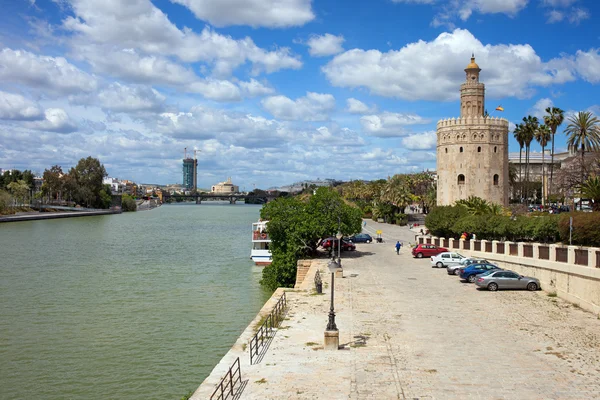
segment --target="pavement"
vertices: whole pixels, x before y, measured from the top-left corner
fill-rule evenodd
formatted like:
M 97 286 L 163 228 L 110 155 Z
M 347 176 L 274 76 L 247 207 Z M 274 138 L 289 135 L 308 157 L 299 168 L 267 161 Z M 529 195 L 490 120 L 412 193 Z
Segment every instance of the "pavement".
M 323 339 L 329 308 L 331 276 L 326 271 L 326 260 L 319 264 L 323 273 L 324 295 L 318 295 L 312 289 L 286 291 L 290 310 L 259 364 L 249 365 L 247 348 L 237 347 L 242 361 L 243 391 L 235 398 L 246 399 L 595 399 L 600 399 L 600 318 L 543 292 L 509 291 L 490 292 L 477 290 L 472 284 L 462 283 L 458 277 L 447 275 L 445 269 L 432 268 L 428 259 L 412 259 L 408 245 L 397 256 L 393 245 L 399 240 L 413 244 L 415 232 L 402 227 L 368 221 L 364 230 L 371 233 L 381 229 L 385 243 L 358 244 L 356 252 L 342 252 L 343 278 L 335 279 L 335 310 L 341 345 L 338 351 L 323 350 Z

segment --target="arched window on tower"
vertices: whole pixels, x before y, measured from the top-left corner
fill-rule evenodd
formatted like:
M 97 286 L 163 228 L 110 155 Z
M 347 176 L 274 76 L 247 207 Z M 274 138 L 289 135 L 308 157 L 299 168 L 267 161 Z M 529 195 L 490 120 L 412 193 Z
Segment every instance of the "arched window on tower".
M 494 146 L 494 153 L 498 152 L 497 151 L 497 146 Z
M 463 147 L 461 146 L 459 150 L 460 153 L 464 152 L 463 151 Z
M 480 153 L 481 151 L 481 146 L 478 146 L 477 151 L 478 152 Z
M 493 177 L 493 185 L 498 186 L 499 184 L 499 175 L 497 174 L 496 173 Z
M 448 153 L 448 149 L 446 147 L 445 149 L 445 153 Z
M 464 185 L 465 183 L 465 176 L 463 174 L 459 174 L 458 177 L 458 184 L 460 185 Z

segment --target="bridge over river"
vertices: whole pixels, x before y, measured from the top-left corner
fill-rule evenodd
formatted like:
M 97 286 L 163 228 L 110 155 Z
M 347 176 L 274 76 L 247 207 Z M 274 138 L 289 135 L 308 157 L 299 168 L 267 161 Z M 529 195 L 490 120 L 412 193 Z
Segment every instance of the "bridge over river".
M 259 195 L 234 193 L 230 194 L 220 193 L 197 193 L 199 194 L 185 195 L 177 195 L 163 194 L 163 201 L 166 202 L 172 201 L 176 199 L 194 200 L 197 204 L 201 204 L 203 200 L 218 200 L 229 201 L 230 204 L 235 204 L 237 201 L 242 199 L 248 203 L 257 204 L 263 204 L 280 196 L 279 194 L 263 194 Z

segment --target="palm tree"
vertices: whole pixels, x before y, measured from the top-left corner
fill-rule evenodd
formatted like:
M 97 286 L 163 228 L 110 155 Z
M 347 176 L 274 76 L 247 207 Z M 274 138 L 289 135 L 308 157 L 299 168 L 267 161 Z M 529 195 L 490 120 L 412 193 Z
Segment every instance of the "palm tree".
M 526 196 L 527 200 L 529 197 L 529 177 L 529 165 L 530 147 L 531 143 L 534 139 L 535 133 L 538 130 L 539 124 L 537 117 L 528 116 L 523 118 L 524 126 L 524 142 L 526 150 L 526 182 L 527 180 Z
M 542 147 L 542 204 L 545 205 L 546 194 L 544 190 L 545 186 L 545 147 L 548 143 L 551 137 L 551 132 L 548 126 L 544 125 L 540 125 L 535 134 L 535 138 Z
M 524 138 L 524 130 L 522 124 L 516 124 L 514 131 L 514 137 L 519 144 L 520 148 L 519 169 L 520 196 L 521 200 L 523 196 L 523 188 L 522 181 L 523 183 L 522 168 L 522 151 L 525 145 Z
M 584 157 L 586 149 L 592 151 L 597 150 L 600 145 L 600 121 L 591 112 L 583 111 L 584 112 L 579 112 L 575 115 L 568 118 L 569 123 L 565 131 L 568 136 L 567 144 L 569 149 L 577 151 L 581 147 L 582 162 L 581 165 L 581 185 L 583 185 L 584 181 L 585 162 Z
M 582 196 L 593 201 L 592 208 L 593 206 L 593 211 L 600 211 L 600 176 L 590 176 L 584 183 L 581 188 Z
M 563 123 L 564 119 L 564 111 L 559 108 L 555 107 L 549 107 L 545 110 L 548 115 L 543 117 L 545 125 L 549 127 L 551 132 L 552 138 L 551 166 L 550 177 L 549 194 L 552 194 L 553 190 L 553 177 L 554 155 L 554 137 L 556 133 L 558 127 Z

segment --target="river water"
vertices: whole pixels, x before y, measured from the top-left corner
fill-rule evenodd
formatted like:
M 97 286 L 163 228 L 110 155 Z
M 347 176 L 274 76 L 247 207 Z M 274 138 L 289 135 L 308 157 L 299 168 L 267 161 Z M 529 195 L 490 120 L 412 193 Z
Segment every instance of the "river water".
M 205 204 L 199 205 L 168 205 L 149 211 L 118 215 L 0 224 L 0 399 L 172 399 L 177 400 L 200 384 L 253 318 L 269 296 L 259 285 L 261 270 L 250 261 L 251 223 L 258 220 L 260 205 Z

